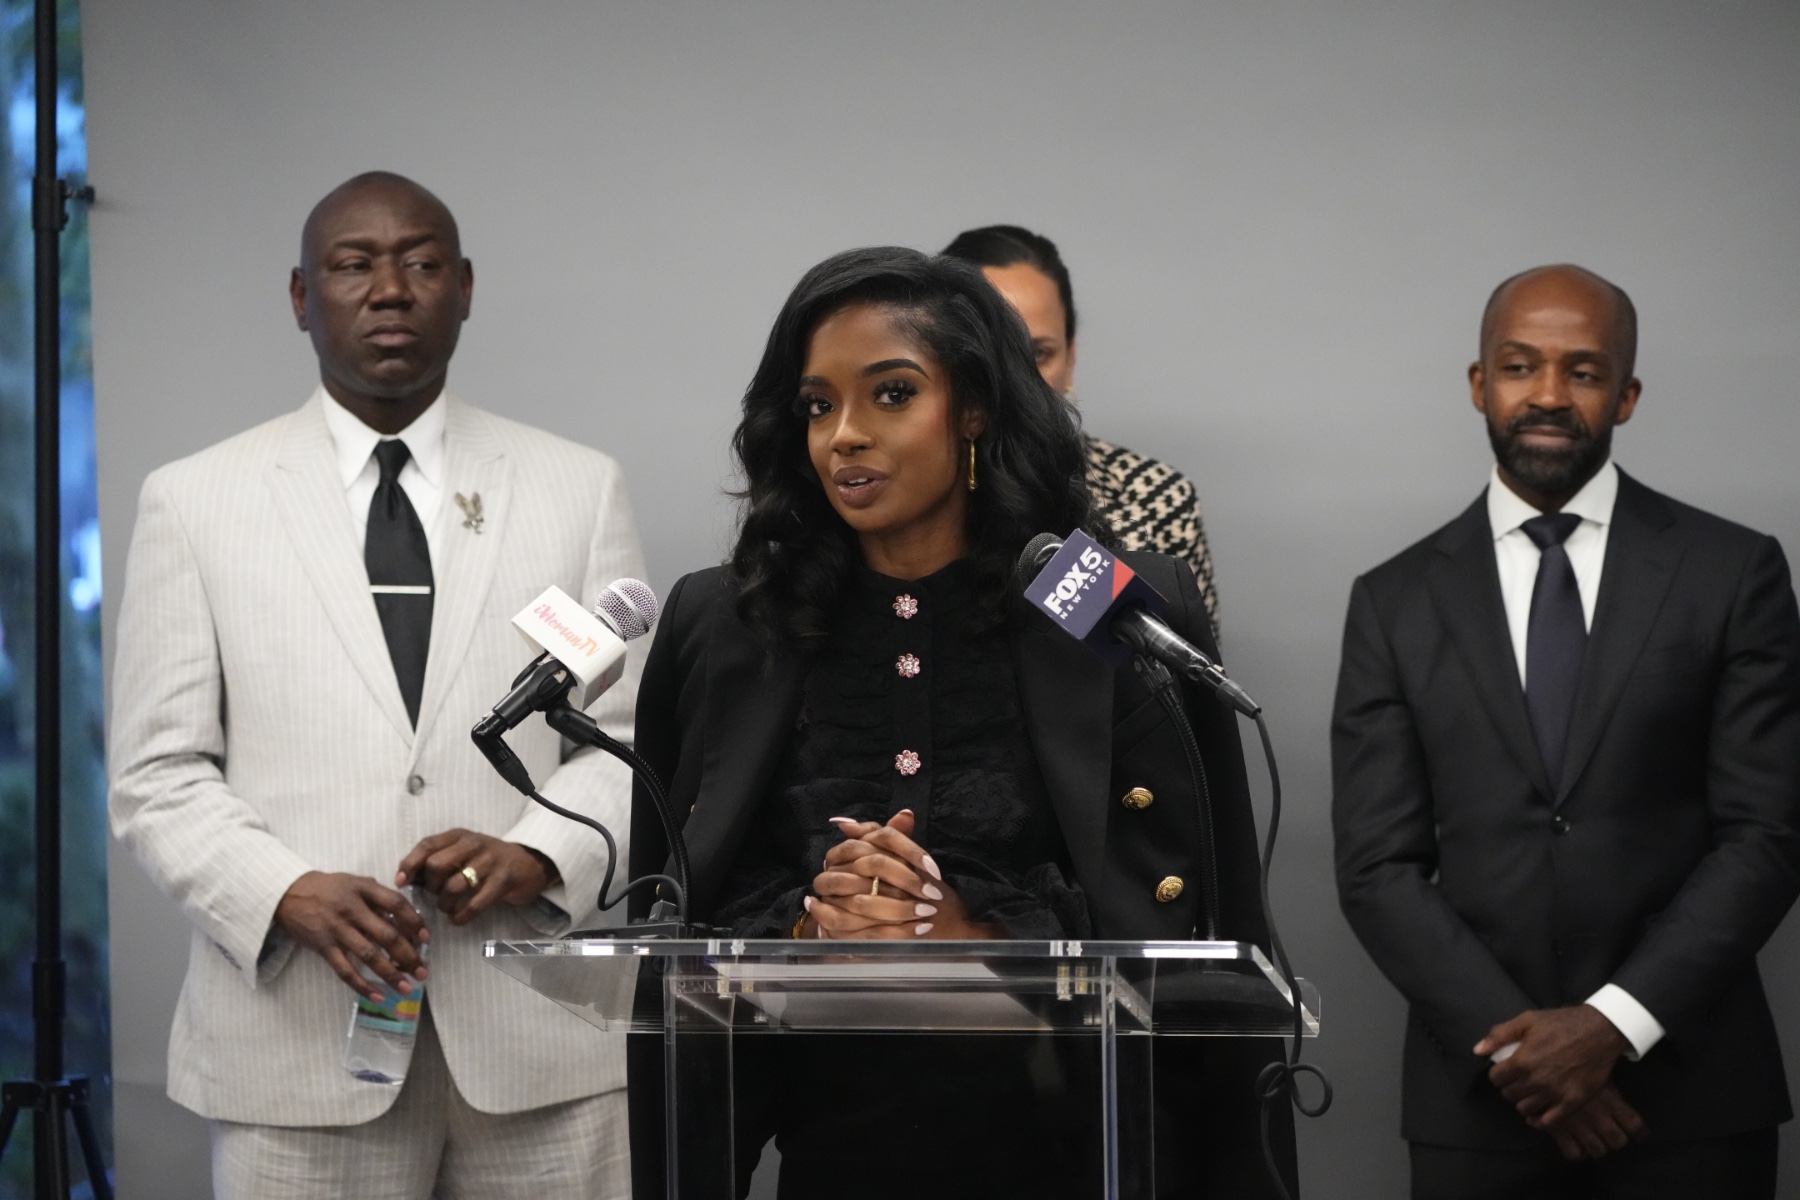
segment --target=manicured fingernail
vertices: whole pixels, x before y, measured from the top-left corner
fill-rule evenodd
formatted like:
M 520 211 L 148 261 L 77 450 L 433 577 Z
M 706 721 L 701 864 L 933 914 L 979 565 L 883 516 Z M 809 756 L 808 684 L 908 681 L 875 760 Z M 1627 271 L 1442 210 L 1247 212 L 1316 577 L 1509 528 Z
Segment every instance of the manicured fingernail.
M 894 815 L 915 815 L 913 811 L 909 808 L 903 808 Z
M 916 936 L 924 936 L 935 926 L 930 922 L 925 922 L 917 925 L 914 931 Z
M 401 995 L 409 995 L 412 989 L 412 983 L 403 977 L 399 982 L 396 989 Z
M 927 898 L 931 900 L 943 900 L 943 894 L 937 887 L 929 883 L 925 883 L 922 888 L 922 894 Z
M 915 904 L 915 915 L 922 917 L 935 915 L 937 909 L 935 905 L 920 903 Z
M 812 910 L 814 901 L 810 895 L 803 898 L 803 906 L 809 914 Z
M 928 853 L 922 860 L 922 864 L 933 878 L 941 881 L 943 877 L 941 872 L 934 860 Z
M 846 824 L 854 824 L 858 823 L 854 819 L 845 817 L 831 817 L 826 819 L 832 823 L 841 825 Z

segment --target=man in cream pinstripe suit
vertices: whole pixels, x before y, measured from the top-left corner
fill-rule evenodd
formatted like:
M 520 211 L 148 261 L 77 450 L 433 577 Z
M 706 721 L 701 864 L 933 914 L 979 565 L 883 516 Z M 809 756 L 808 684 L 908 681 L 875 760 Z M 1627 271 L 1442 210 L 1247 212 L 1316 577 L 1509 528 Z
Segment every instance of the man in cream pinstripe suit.
M 430 192 L 396 175 L 360 175 L 329 194 L 309 216 L 291 288 L 295 313 L 320 358 L 321 385 L 300 409 L 152 473 L 142 490 L 118 630 L 111 750 L 113 829 L 194 923 L 190 960 L 170 1042 L 170 1096 L 213 1122 L 215 1193 L 229 1197 L 591 1197 L 629 1194 L 622 1045 L 484 963 L 483 940 L 555 935 L 592 916 L 605 850 L 593 833 L 531 805 L 499 779 L 470 742 L 469 727 L 502 695 L 528 655 L 508 619 L 550 583 L 582 597 L 644 568 L 619 469 L 606 456 L 473 408 L 442 390 L 474 282 L 452 216 Z M 360 962 L 403 991 L 428 980 L 421 1030 L 403 1087 L 361 1082 L 340 1065 Z M 612 760 L 568 751 L 536 720 L 509 736 L 544 793 L 626 832 L 630 778 Z M 640 655 L 593 712 L 613 736 L 629 737 Z M 433 895 L 421 923 L 394 888 L 411 880 Z M 411 583 L 384 586 L 395 545 L 413 555 Z

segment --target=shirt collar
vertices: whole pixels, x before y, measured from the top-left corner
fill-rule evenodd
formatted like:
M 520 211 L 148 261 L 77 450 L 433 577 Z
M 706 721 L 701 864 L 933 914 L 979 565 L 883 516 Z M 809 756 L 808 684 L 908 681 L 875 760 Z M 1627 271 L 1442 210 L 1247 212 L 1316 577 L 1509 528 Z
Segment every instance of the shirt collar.
M 1609 526 L 1618 491 L 1618 468 L 1609 459 L 1561 510 L 1601 526 Z M 1496 466 L 1491 473 L 1486 499 L 1491 532 L 1496 541 L 1521 527 L 1525 521 L 1542 514 L 1510 489 L 1501 479 Z
M 340 478 L 346 490 L 360 476 L 369 461 L 378 442 L 386 439 L 337 402 L 322 386 L 316 391 L 322 402 L 323 415 L 334 446 Z M 440 393 L 439 397 L 407 427 L 395 436 L 406 442 L 410 458 L 425 480 L 434 486 L 441 486 L 446 424 L 446 393 Z

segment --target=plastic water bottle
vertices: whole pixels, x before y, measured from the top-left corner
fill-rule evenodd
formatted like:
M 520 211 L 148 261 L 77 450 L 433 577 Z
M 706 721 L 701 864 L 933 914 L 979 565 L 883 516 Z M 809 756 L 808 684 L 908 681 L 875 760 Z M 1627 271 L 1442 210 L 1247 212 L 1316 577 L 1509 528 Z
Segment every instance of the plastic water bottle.
M 354 1001 L 342 1066 L 358 1080 L 394 1086 L 403 1084 L 416 1039 L 425 991 L 425 981 L 411 978 L 411 991 L 403 996 L 374 973 L 366 964 L 358 963 L 359 972 L 384 993 L 379 1001 L 360 995 Z M 408 887 L 402 891 L 417 912 L 424 913 L 418 887 Z M 416 947 L 422 960 L 426 958 L 428 943 Z

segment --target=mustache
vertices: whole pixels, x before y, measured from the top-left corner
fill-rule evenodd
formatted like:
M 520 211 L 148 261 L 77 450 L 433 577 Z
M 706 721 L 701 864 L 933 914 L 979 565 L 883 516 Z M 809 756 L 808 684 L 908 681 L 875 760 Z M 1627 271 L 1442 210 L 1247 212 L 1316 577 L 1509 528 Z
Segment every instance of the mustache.
M 1513 438 L 1530 429 L 1551 428 L 1563 431 L 1578 439 L 1587 439 L 1592 435 L 1573 410 L 1559 410 L 1530 410 L 1515 417 L 1508 422 L 1505 431 L 1508 438 Z

